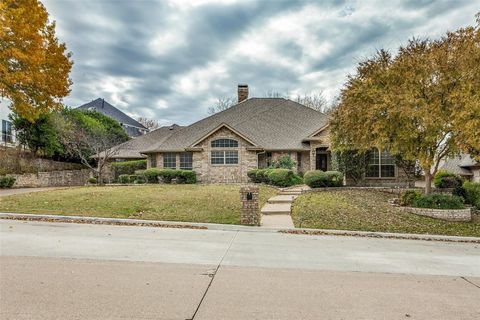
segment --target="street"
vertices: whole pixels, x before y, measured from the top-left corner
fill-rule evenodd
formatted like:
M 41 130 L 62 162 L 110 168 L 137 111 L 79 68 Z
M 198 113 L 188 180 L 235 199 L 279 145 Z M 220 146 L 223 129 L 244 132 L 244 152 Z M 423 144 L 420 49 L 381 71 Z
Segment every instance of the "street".
M 0 220 L 1 235 L 0 292 L 0 315 L 2 319 L 478 319 L 480 315 L 480 244 L 348 237 L 292 235 L 267 232 L 227 231 L 35 222 Z

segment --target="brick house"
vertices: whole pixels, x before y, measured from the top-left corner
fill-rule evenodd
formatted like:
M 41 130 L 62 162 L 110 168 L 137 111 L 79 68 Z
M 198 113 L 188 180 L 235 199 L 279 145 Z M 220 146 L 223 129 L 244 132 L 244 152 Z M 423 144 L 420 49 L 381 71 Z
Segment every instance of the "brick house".
M 190 169 L 196 171 L 200 182 L 207 183 L 243 183 L 248 181 L 247 172 L 252 169 L 267 167 L 284 155 L 289 155 L 297 164 L 295 170 L 301 172 L 312 170 L 332 170 L 332 157 L 330 149 L 329 127 L 327 115 L 290 100 L 282 98 L 248 98 L 248 85 L 238 85 L 238 103 L 230 108 L 185 127 L 175 126 L 161 128 L 125 143 L 117 158 L 122 159 L 147 158 L 148 167 Z M 406 183 L 406 176 L 395 164 L 392 157 L 386 152 L 372 150 L 364 185 L 397 185 Z

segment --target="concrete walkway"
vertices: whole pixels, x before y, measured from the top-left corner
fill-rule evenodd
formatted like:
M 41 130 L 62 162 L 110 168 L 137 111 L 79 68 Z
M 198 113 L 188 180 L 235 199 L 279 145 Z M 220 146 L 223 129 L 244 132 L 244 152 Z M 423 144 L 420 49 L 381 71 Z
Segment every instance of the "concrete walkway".
M 4 189 L 0 189 L 0 197 L 20 194 L 24 194 L 38 192 L 48 191 L 52 191 L 58 189 L 65 188 L 67 187 L 42 187 L 40 188 L 22 188 Z
M 262 217 L 261 220 L 261 227 L 272 228 L 294 228 L 293 222 L 291 218 L 291 207 L 294 200 L 305 190 L 309 189 L 309 186 L 296 186 L 282 189 L 278 195 L 273 197 L 269 199 L 265 205 L 261 210 Z

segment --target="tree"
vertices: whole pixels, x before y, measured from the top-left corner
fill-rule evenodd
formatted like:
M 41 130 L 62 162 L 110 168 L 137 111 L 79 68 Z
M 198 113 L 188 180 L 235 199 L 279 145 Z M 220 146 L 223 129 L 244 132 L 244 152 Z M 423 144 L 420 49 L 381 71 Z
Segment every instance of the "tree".
M 120 149 L 119 145 L 129 139 L 125 132 L 118 122 L 96 111 L 88 111 L 70 110 L 68 109 L 63 112 L 62 116 L 56 117 L 55 125 L 59 133 L 60 139 L 66 151 L 69 155 L 78 159 L 93 172 L 99 183 L 103 183 L 103 174 L 106 166 L 111 159 L 117 154 Z
M 156 120 L 143 117 L 140 117 L 136 120 L 150 130 L 154 130 L 160 127 L 160 125 L 158 121 Z
M 282 95 L 279 91 L 270 90 L 266 92 L 264 96 L 270 98 L 282 98 L 289 99 L 296 102 L 315 110 L 321 112 L 327 112 L 329 108 L 328 102 L 324 95 L 322 91 L 310 93 L 302 95 L 291 96 L 288 92 Z
M 66 45 L 59 42 L 55 34 L 55 22 L 48 21 L 48 14 L 42 3 L 37 0 L 1 0 L 0 5 L 0 96 L 11 101 L 10 107 L 16 114 L 33 123 L 41 115 L 53 110 L 58 110 L 62 108 L 61 99 L 69 94 L 71 82 L 69 75 L 73 63 L 70 59 L 72 54 L 67 52 Z
M 418 161 L 425 175 L 426 181 L 425 193 L 430 193 L 432 178 L 438 170 L 441 160 L 463 151 L 478 151 L 480 147 L 480 71 L 480 29 L 478 25 L 450 32 L 439 40 L 410 40 L 407 45 L 400 48 L 396 57 L 381 49 L 374 57 L 359 63 L 356 75 L 351 75 L 341 93 L 338 107 L 333 111 L 331 123 L 332 145 L 335 150 L 346 150 L 357 149 L 364 151 L 374 148 L 385 149 L 405 160 Z
M 219 98 L 215 104 L 211 107 L 208 108 L 207 113 L 210 115 L 226 110 L 237 103 L 237 102 L 236 98 L 230 97 L 222 97 L 224 98 Z

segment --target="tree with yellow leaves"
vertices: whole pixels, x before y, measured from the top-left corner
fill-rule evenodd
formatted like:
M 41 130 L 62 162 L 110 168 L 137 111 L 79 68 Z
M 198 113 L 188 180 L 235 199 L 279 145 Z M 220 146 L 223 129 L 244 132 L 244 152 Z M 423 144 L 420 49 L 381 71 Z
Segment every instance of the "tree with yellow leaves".
M 462 28 L 454 32 L 449 32 L 439 40 L 423 40 L 413 39 L 394 56 L 383 50 L 379 51 L 374 57 L 360 63 L 354 76 L 350 76 L 341 94 L 339 106 L 333 112 L 331 121 L 333 148 L 339 151 L 353 149 L 364 151 L 374 148 L 386 149 L 404 159 L 418 161 L 425 174 L 426 182 L 426 193 L 431 193 L 431 181 L 437 170 L 442 159 L 463 152 L 468 152 L 475 156 L 480 156 L 480 16 L 477 15 L 477 26 Z
M 71 82 L 69 75 L 72 67 L 71 54 L 67 50 L 64 43 L 60 43 L 55 34 L 55 22 L 49 22 L 48 13 L 42 3 L 37 0 L 1 0 L 0 5 L 0 97 L 8 99 L 11 103 L 10 108 L 16 113 L 29 121 L 33 122 L 41 115 L 53 110 L 62 109 L 62 98 L 69 94 Z

